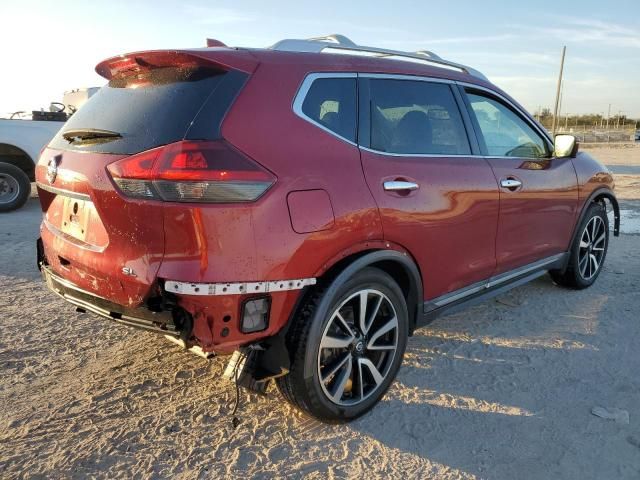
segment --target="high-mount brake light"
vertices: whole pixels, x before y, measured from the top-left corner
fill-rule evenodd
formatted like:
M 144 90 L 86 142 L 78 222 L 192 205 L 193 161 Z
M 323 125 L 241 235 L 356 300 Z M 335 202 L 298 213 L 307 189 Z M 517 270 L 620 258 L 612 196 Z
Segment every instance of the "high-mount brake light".
M 107 166 L 108 171 L 122 194 L 131 198 L 152 199 L 175 202 L 228 203 L 256 201 L 275 181 L 275 177 L 265 169 L 223 141 L 181 141 L 122 159 Z

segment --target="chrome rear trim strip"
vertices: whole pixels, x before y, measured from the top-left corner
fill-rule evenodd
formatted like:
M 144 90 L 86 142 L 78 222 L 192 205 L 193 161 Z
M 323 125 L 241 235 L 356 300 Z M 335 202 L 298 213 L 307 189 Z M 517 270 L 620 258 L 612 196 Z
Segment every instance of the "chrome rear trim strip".
M 53 225 L 48 221 L 44 217 L 43 223 L 47 229 L 55 235 L 76 246 L 83 249 L 99 253 L 104 251 L 106 247 L 102 247 L 89 244 L 70 235 L 62 231 Z
M 273 281 L 255 282 L 219 283 L 193 283 L 165 280 L 165 290 L 169 292 L 188 295 L 211 296 L 252 294 L 259 293 L 299 290 L 307 286 L 316 285 L 316 278 L 305 278 L 299 279 Z
M 148 312 L 143 308 L 126 308 L 82 289 L 65 279 L 54 274 L 49 266 L 41 265 L 41 272 L 49 289 L 68 302 L 84 310 L 125 325 L 154 332 L 177 337 L 180 333 L 171 321 L 162 321 L 162 315 L 170 317 L 169 313 L 150 313 L 150 315 L 157 315 L 157 321 L 144 314 Z
M 55 194 L 64 196 L 80 200 L 91 201 L 90 195 L 70 191 L 68 190 L 55 187 L 37 182 L 36 184 L 38 188 Z

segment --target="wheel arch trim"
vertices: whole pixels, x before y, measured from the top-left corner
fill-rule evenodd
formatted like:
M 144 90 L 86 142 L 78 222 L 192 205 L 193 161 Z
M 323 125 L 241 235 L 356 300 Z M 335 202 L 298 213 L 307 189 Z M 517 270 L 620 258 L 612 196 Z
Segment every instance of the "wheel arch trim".
M 404 293 L 409 311 L 409 332 L 412 333 L 423 314 L 423 284 L 421 272 L 412 257 L 405 251 L 399 249 L 378 249 L 366 251 L 360 251 L 337 262 L 325 271 L 324 280 L 330 282 L 325 295 L 325 299 L 330 299 L 336 291 L 354 275 L 365 268 L 370 267 L 379 268 L 395 278 L 394 272 L 390 272 L 389 268 L 394 266 L 402 269 L 402 273 L 406 276 L 407 282 Z M 319 306 L 326 307 L 324 299 Z M 320 274 L 318 280 L 321 281 Z
M 594 190 L 584 202 L 580 214 L 577 219 L 575 224 L 573 233 L 571 237 L 571 241 L 570 245 L 572 245 L 576 235 L 578 234 L 578 228 L 584 217 L 590 205 L 603 199 L 609 200 L 612 206 L 614 214 L 614 226 L 613 235 L 618 237 L 620 233 L 620 210 L 618 201 L 613 191 L 607 187 L 601 187 Z

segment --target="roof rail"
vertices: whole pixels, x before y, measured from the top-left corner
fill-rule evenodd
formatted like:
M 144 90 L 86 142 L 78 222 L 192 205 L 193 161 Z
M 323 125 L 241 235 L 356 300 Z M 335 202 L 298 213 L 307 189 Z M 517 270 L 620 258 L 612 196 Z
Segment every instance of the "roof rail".
M 408 52 L 363 46 L 358 45 L 344 35 L 336 34 L 306 39 L 286 39 L 279 41 L 269 48 L 280 51 L 319 53 L 323 52 L 373 56 L 391 58 L 399 60 L 416 61 L 420 63 L 426 63 L 467 73 L 483 80 L 488 81 L 487 77 L 480 72 L 468 66 L 446 60 L 428 50 L 422 50 L 415 52 Z

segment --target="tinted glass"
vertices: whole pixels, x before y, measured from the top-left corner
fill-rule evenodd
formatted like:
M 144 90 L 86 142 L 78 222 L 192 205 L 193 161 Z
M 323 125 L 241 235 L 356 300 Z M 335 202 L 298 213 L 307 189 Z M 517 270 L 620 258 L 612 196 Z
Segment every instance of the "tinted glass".
M 370 128 L 371 148 L 379 151 L 404 154 L 431 154 L 451 155 L 470 154 L 470 147 L 460 113 L 448 84 L 406 80 L 375 80 L 370 81 Z
M 355 143 L 356 133 L 356 78 L 319 78 L 314 81 L 306 96 L 302 106 L 302 110 L 304 114 L 324 127 Z
M 235 95 L 229 95 L 229 88 L 224 88 L 225 79 L 233 80 L 232 74 L 201 68 L 183 68 L 170 67 L 154 69 L 124 78 L 113 79 L 88 100 L 67 122 L 51 143 L 51 148 L 119 154 L 132 154 L 184 139 L 196 116 L 202 117 L 201 110 L 215 116 L 215 108 L 210 107 L 211 102 L 224 103 L 221 115 L 217 107 L 219 118 L 225 112 Z M 104 141 L 70 143 L 61 136 L 65 131 L 88 129 L 106 130 L 118 133 L 123 137 Z M 217 136 L 220 118 L 201 119 L 207 124 L 208 136 Z M 234 89 L 236 93 L 244 82 L 244 78 L 234 80 L 240 87 Z M 215 95 L 218 91 L 225 92 L 220 98 Z
M 469 93 L 468 97 L 483 136 L 489 156 L 498 156 L 536 158 L 543 158 L 548 156 L 547 145 L 543 138 L 532 129 L 525 121 L 509 108 L 496 100 L 479 94 Z

